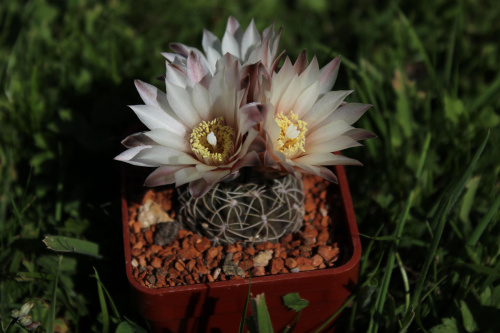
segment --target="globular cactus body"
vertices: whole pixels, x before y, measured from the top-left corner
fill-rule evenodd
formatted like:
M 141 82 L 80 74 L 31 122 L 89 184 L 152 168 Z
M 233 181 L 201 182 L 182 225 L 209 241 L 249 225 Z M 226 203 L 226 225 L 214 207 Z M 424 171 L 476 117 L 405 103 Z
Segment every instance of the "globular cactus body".
M 178 188 L 179 200 L 179 218 L 181 222 L 192 230 L 210 239 L 214 244 L 225 243 L 232 244 L 239 240 L 245 243 L 261 243 L 266 241 L 275 242 L 285 234 L 295 232 L 301 227 L 303 220 L 304 195 L 302 181 L 291 175 L 288 175 L 280 178 L 270 179 L 263 177 L 240 177 L 234 181 L 216 184 L 206 195 L 198 199 L 192 198 L 186 185 Z

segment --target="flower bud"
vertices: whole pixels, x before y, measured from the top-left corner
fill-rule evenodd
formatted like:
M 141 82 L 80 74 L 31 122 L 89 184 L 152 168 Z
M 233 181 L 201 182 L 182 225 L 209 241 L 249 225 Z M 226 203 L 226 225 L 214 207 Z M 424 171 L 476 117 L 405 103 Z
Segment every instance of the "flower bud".
M 21 308 L 20 312 L 22 316 L 23 316 L 27 315 L 32 308 L 33 308 L 34 304 L 34 303 L 30 301 L 30 302 L 25 303 Z
M 12 310 L 11 316 L 16 319 L 20 317 L 21 316 L 21 312 L 17 309 L 13 309 L 15 310 Z
M 39 321 L 35 322 L 34 322 L 29 325 L 28 324 L 25 328 L 29 330 L 34 330 L 42 323 Z
M 24 316 L 19 319 L 19 324 L 24 327 L 29 325 L 32 324 L 32 317 L 30 316 Z

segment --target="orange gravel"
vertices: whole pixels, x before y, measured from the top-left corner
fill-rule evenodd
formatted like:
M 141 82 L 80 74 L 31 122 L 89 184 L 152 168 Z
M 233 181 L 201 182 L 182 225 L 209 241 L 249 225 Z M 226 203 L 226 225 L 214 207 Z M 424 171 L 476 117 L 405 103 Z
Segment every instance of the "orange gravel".
M 152 189 L 131 186 L 134 192 L 134 198 L 128 201 L 132 272 L 135 278 L 141 285 L 151 288 L 156 288 L 235 279 L 251 276 L 260 276 L 274 274 L 282 274 L 333 267 L 338 259 L 340 254 L 334 235 L 335 220 L 339 217 L 339 196 L 337 192 L 338 186 L 318 177 L 306 175 L 303 179 L 306 194 L 304 224 L 299 232 L 285 236 L 277 243 L 273 244 L 269 242 L 244 246 L 239 242 L 235 244 L 212 246 L 209 240 L 188 230 L 181 229 L 176 239 L 167 246 L 154 245 L 153 241 L 156 224 L 142 231 L 137 218 L 138 208 L 149 198 L 158 203 L 175 220 L 176 212 L 175 203 L 172 199 L 175 191 L 171 185 Z M 256 260 L 264 260 L 256 265 Z

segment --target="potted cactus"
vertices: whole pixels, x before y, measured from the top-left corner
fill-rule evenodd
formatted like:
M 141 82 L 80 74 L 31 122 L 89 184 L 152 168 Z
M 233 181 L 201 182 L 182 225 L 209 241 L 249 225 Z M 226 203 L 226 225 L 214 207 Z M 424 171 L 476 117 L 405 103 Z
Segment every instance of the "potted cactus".
M 203 37 L 203 51 L 181 44 L 171 44 L 173 53 L 165 53 L 167 67 L 165 75 L 166 93 L 147 83 L 135 81 L 145 105 L 130 106 L 148 130 L 130 135 L 122 142 L 127 149 L 115 158 L 136 166 L 157 168 L 145 178 L 145 185 L 153 188 L 133 204 L 129 179 L 137 170 L 127 169 L 123 200 L 125 247 L 128 278 L 138 293 L 143 315 L 152 322 L 156 331 L 208 330 L 235 331 L 239 323 L 238 311 L 242 311 L 248 290 L 248 276 L 252 275 L 252 293 L 265 292 L 275 330 L 283 328 L 294 316 L 284 309 L 280 296 L 297 291 L 312 303 L 299 324 L 301 332 L 318 326 L 340 306 L 357 280 L 360 247 L 346 178 L 342 165 L 361 163 L 333 152 L 360 145 L 357 141 L 374 137 L 371 132 L 350 126 L 370 107 L 363 104 L 343 102 L 350 91 L 331 91 L 337 75 L 340 59 L 336 58 L 320 70 L 316 57 L 309 63 L 304 51 L 293 64 L 287 56 L 279 67 L 284 54 L 278 55 L 278 44 L 281 33 L 271 26 L 259 34 L 253 22 L 244 32 L 237 21 L 230 17 L 222 41 L 206 30 Z

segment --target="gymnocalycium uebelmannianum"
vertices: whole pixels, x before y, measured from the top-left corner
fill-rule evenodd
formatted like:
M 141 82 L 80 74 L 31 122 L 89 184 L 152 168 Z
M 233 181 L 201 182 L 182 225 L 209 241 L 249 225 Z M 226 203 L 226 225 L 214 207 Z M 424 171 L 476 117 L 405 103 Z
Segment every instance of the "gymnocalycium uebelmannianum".
M 360 145 L 358 141 L 374 137 L 373 133 L 352 126 L 371 105 L 343 102 L 352 91 L 331 91 L 338 73 L 340 58 L 336 58 L 320 69 L 315 56 L 309 64 L 306 52 L 302 52 L 294 63 L 282 53 L 278 54 L 278 46 L 282 28 L 276 32 L 272 25 L 259 34 L 253 20 L 245 31 L 234 17 L 230 17 L 222 40 L 205 29 L 202 41 L 203 51 L 178 43 L 171 44 L 172 53 L 162 53 L 167 60 L 165 76 L 166 93 L 149 84 L 136 80 L 135 85 L 145 104 L 130 107 L 149 130 L 129 136 L 121 142 L 128 149 L 114 158 L 135 165 L 157 168 L 145 180 L 146 187 L 173 184 L 178 188 L 180 207 L 179 217 L 182 223 L 217 243 L 277 241 L 284 234 L 297 231 L 302 224 L 304 195 L 301 174 L 313 174 L 336 183 L 336 176 L 326 165 L 357 165 L 358 161 L 332 152 Z

